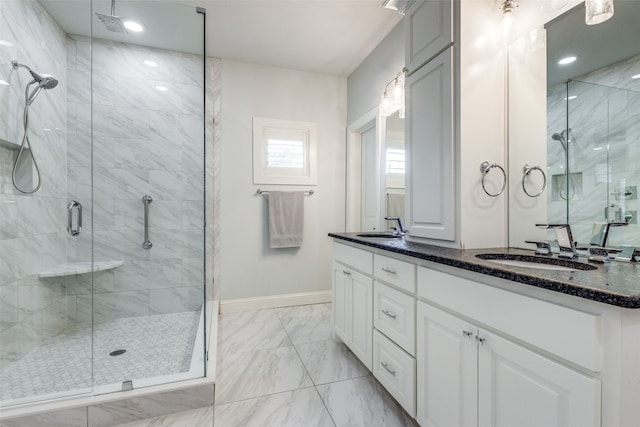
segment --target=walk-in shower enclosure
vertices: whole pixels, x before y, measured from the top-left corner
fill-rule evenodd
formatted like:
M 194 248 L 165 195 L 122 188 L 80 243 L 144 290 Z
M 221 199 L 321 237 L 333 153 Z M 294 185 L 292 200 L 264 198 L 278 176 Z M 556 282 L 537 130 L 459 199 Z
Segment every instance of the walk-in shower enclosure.
M 204 323 L 205 280 L 204 207 L 204 14 L 192 7 L 160 1 L 117 0 L 116 12 L 122 21 L 134 20 L 141 24 L 142 32 L 115 33 L 108 30 L 96 14 L 111 15 L 111 1 L 69 0 L 1 0 L 0 5 L 0 404 L 3 408 L 77 395 L 98 395 L 205 376 Z M 26 67 L 13 68 L 14 60 L 38 73 L 53 76 L 59 84 L 44 88 L 30 104 L 25 127 L 25 89 L 35 78 Z M 19 188 L 34 189 L 38 179 L 34 159 L 39 167 L 40 188 L 31 194 L 20 192 L 13 183 L 12 173 L 27 127 L 30 143 L 15 166 Z M 30 91 L 42 84 L 36 80 Z

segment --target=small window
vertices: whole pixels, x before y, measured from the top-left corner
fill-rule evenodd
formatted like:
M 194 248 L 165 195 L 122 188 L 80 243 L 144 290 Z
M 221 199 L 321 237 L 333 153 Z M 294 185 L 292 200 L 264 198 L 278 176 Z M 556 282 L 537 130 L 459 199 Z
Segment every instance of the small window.
M 253 118 L 253 131 L 254 157 L 253 161 L 254 173 L 254 184 L 309 185 L 316 185 L 316 124 L 308 122 L 298 122 L 259 118 Z
M 386 174 L 405 174 L 405 150 L 399 149 L 387 149 L 386 154 Z

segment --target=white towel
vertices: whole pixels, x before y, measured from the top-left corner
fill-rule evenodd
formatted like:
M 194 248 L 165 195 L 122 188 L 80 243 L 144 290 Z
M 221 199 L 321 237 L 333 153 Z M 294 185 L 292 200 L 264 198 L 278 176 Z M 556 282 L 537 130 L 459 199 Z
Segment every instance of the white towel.
M 277 248 L 300 247 L 302 243 L 303 235 L 304 211 L 304 191 L 293 192 L 269 191 L 268 195 L 269 217 L 269 226 L 270 248 Z
M 405 195 L 400 193 L 387 193 L 386 217 L 397 217 L 404 218 L 405 202 Z

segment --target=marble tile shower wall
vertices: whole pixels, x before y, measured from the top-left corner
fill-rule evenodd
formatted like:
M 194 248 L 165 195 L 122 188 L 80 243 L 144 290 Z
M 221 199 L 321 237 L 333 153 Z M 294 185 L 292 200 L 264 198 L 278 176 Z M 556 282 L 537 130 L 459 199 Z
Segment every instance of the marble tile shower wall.
M 637 65 L 640 61 L 638 56 L 581 77 L 567 85 L 559 85 L 550 89 L 548 96 L 548 166 L 550 187 L 549 196 L 549 221 L 564 221 L 567 187 L 569 193 L 571 223 L 579 242 L 588 243 L 594 223 L 604 221 L 604 210 L 608 203 L 623 207 L 626 211 L 640 211 L 639 199 L 627 200 L 617 198 L 614 192 L 618 191 L 621 185 L 640 187 L 640 95 L 640 81 L 630 77 L 638 72 Z M 567 186 L 559 179 L 564 172 L 564 150 L 560 142 L 552 140 L 552 134 L 562 131 L 567 125 L 567 102 L 568 97 L 568 125 L 571 130 L 569 146 L 570 157 L 569 168 L 572 173 Z M 610 243 L 615 246 L 622 243 L 640 245 L 640 228 L 637 223 L 612 231 Z M 554 194 L 553 187 L 554 180 L 559 185 Z
M 67 83 L 65 60 L 65 34 L 36 0 L 3 0 L 0 4 L 0 78 L 8 84 L 0 84 L 0 363 L 3 370 L 7 363 L 19 359 L 35 347 L 67 326 L 67 305 L 64 282 L 57 279 L 39 280 L 37 273 L 66 262 L 66 243 L 65 216 L 67 177 L 66 169 L 67 163 L 66 116 Z M 30 141 L 42 174 L 42 188 L 33 195 L 20 194 L 11 184 L 11 173 L 17 145 L 21 142 L 23 131 L 22 116 L 24 105 L 24 90 L 31 77 L 25 69 L 13 70 L 10 62 L 14 59 L 39 71 L 55 76 L 60 82 L 56 88 L 41 92 L 30 108 Z M 35 184 L 32 167 L 27 163 L 22 170 L 28 181 L 23 183 L 28 188 Z
M 91 136 L 87 114 L 93 101 L 93 248 L 95 260 L 125 260 L 124 265 L 117 269 L 94 274 L 93 313 L 96 322 L 125 317 L 195 310 L 203 304 L 204 198 L 203 93 L 203 65 L 201 56 L 103 40 L 92 40 L 93 67 L 88 69 L 86 59 L 90 54 L 88 41 L 71 35 L 67 40 L 67 70 L 69 78 L 68 121 L 69 136 L 68 167 L 69 195 L 90 201 Z M 92 299 L 89 277 L 77 276 L 67 291 L 73 296 L 69 306 L 74 319 L 81 322 L 91 320 Z M 150 205 L 150 237 L 153 247 L 149 250 L 143 249 L 144 233 L 142 196 L 150 194 L 154 201 Z M 77 260 L 88 260 L 91 252 L 90 239 L 69 239 Z

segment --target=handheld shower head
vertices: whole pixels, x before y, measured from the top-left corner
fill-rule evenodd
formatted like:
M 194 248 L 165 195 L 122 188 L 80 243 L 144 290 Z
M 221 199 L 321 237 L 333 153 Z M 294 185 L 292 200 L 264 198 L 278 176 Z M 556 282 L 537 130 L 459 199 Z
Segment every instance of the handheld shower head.
M 567 150 L 567 141 L 565 137 L 565 130 L 561 131 L 563 132 L 552 134 L 552 139 L 556 141 L 559 141 L 565 151 Z
M 38 73 L 33 70 L 29 67 L 23 64 L 18 63 L 15 59 L 12 63 L 13 68 L 17 70 L 17 69 L 21 67 L 27 69 L 33 78 L 34 82 L 38 83 L 40 88 L 46 89 L 50 89 L 55 88 L 58 84 L 58 80 L 52 76 L 47 74 L 42 73 Z
M 52 76 L 47 74 L 38 74 L 34 72 L 32 72 L 32 76 L 34 77 L 34 81 L 35 79 L 43 89 L 50 89 L 55 88 L 58 84 L 58 80 Z

